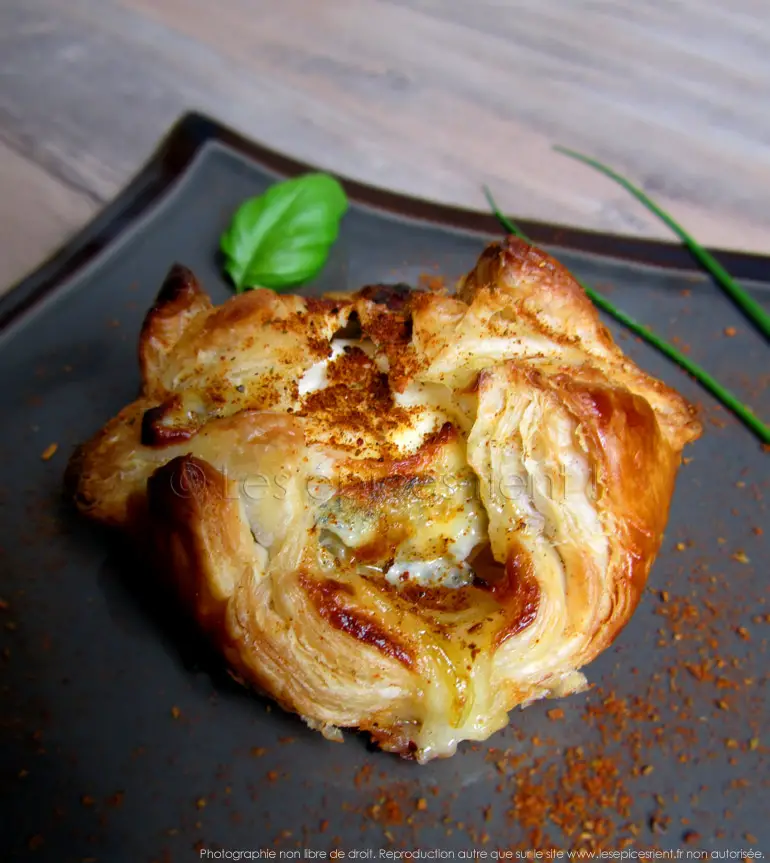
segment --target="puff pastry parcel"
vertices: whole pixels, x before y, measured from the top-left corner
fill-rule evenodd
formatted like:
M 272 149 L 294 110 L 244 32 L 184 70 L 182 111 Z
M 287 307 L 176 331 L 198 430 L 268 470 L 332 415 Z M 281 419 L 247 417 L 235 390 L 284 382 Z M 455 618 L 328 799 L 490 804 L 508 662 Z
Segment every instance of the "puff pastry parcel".
M 221 651 L 235 674 L 335 740 L 343 727 L 365 729 L 382 748 L 421 761 L 452 754 L 461 740 L 482 740 L 507 724 L 510 709 L 540 698 L 577 692 L 586 685 L 580 669 L 611 643 L 634 611 L 662 538 L 682 447 L 701 433 L 692 409 L 676 392 L 643 372 L 620 351 L 579 286 L 562 266 L 539 249 L 513 238 L 488 247 L 454 292 L 375 286 L 314 299 L 253 289 L 215 308 L 190 271 L 175 265 L 146 317 L 139 342 L 142 394 L 74 455 L 69 470 L 77 505 L 87 516 L 125 530 L 147 546 L 160 578 L 170 578 L 183 604 Z

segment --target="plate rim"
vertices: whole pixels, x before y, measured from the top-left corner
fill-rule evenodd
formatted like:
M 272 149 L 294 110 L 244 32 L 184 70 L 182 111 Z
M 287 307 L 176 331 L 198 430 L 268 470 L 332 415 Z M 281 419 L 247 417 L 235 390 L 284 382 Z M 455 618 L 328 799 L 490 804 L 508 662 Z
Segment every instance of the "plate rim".
M 19 317 L 56 291 L 61 284 L 75 276 L 163 197 L 191 166 L 197 154 L 210 142 L 218 142 L 273 173 L 290 176 L 322 169 L 271 149 L 203 113 L 191 111 L 183 114 L 162 137 L 149 158 L 127 185 L 88 222 L 30 273 L 11 286 L 0 299 L 0 334 Z M 524 219 L 519 222 L 523 230 L 538 244 L 672 270 L 699 272 L 699 268 L 684 245 L 679 243 L 592 230 Z M 343 185 L 351 201 L 387 213 L 452 229 L 493 236 L 501 231 L 493 214 L 413 197 L 336 175 Z M 770 273 L 770 255 L 730 250 L 711 249 L 712 253 L 736 279 L 766 282 Z

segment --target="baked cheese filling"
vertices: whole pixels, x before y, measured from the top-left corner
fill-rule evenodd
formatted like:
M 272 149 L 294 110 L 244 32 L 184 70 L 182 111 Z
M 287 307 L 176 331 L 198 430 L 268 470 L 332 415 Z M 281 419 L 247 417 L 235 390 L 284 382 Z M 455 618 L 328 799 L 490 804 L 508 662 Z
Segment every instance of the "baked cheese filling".
M 334 364 L 337 359 L 345 354 L 346 350 L 357 348 L 370 357 L 374 355 L 374 345 L 370 340 L 348 339 L 333 339 L 330 343 L 330 353 L 328 357 L 315 363 L 303 374 L 298 383 L 298 393 L 300 398 L 327 387 L 330 383 L 327 373 L 330 364 Z
M 466 488 L 455 490 L 444 499 L 419 499 L 413 495 L 429 492 L 432 483 L 428 482 L 400 489 L 390 498 L 387 512 L 374 515 L 371 500 L 361 500 L 340 494 L 320 507 L 316 516 L 316 526 L 325 532 L 327 539 L 325 546 L 340 562 L 366 567 L 368 571 L 378 570 L 392 586 L 415 584 L 425 587 L 462 587 L 473 583 L 474 572 L 470 562 L 474 551 L 487 542 L 487 525 L 485 513 L 478 497 Z M 375 485 L 371 496 L 381 495 L 386 490 Z M 329 535 L 336 538 L 336 542 L 327 540 Z
M 344 727 L 366 730 L 380 747 L 423 762 L 453 753 L 462 740 L 482 740 L 507 723 L 511 707 L 577 691 L 586 684 L 579 669 L 609 645 L 635 610 L 663 534 L 681 450 L 701 429 L 684 400 L 624 358 L 578 285 L 556 261 L 520 240 L 489 246 L 454 293 L 381 284 L 314 299 L 256 289 L 215 307 L 187 269 L 174 267 L 144 322 L 139 344 L 143 393 L 73 456 L 68 472 L 75 502 L 84 514 L 131 533 L 146 532 L 154 562 L 242 680 L 255 685 L 330 737 Z
M 470 561 L 474 551 L 487 542 L 487 518 L 478 493 L 475 475 L 467 469 L 464 442 L 458 438 L 444 445 L 445 452 L 426 471 L 389 477 L 367 484 L 352 484 L 318 506 L 314 525 L 325 533 L 324 549 L 341 564 L 345 562 L 378 572 L 393 586 L 411 585 L 458 588 L 472 584 L 475 575 Z M 429 390 L 416 389 L 394 398 L 390 411 L 366 403 L 370 397 L 372 379 L 384 374 L 373 344 L 370 340 L 334 339 L 329 356 L 309 367 L 298 383 L 298 412 L 310 414 L 327 410 L 337 408 L 332 396 L 325 405 L 322 395 L 340 381 L 345 384 L 344 398 L 354 407 L 358 402 L 357 383 L 363 384 L 360 420 L 337 432 L 357 441 L 357 455 L 370 455 L 373 450 L 386 448 L 405 458 L 414 453 L 449 419 Z

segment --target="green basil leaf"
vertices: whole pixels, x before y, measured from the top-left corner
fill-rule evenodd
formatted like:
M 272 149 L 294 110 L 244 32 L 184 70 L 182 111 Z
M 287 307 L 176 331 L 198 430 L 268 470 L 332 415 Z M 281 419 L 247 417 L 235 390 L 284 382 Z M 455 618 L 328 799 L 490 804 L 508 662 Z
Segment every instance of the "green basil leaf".
M 225 268 L 239 293 L 252 287 L 287 288 L 310 279 L 321 270 L 338 235 L 340 222 L 348 206 L 346 195 L 339 182 L 327 174 L 312 173 L 275 184 L 260 196 L 248 200 L 239 207 L 228 229 L 221 238 L 220 247 L 225 257 Z

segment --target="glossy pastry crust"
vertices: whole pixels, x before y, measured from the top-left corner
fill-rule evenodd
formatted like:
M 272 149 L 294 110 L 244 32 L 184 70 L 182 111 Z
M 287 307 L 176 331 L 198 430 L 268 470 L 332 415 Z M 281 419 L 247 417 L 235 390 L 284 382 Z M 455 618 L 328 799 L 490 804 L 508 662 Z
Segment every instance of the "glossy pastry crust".
M 507 723 L 509 710 L 538 698 L 568 694 L 586 685 L 580 669 L 608 646 L 629 619 L 641 595 L 664 531 L 681 449 L 701 433 L 692 409 L 676 392 L 642 372 L 619 350 L 579 286 L 560 264 L 540 250 L 512 238 L 488 247 L 455 291 L 412 291 L 400 286 L 374 286 L 317 300 L 254 289 L 215 308 L 187 269 L 173 268 L 143 326 L 139 347 L 143 393 L 75 454 L 68 470 L 77 506 L 87 515 L 125 530 L 148 547 L 159 572 L 172 580 L 182 601 L 242 680 L 264 691 L 332 739 L 346 726 L 367 730 L 383 748 L 422 761 L 454 753 L 458 741 L 484 739 Z

